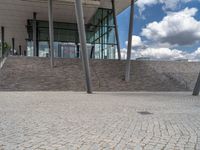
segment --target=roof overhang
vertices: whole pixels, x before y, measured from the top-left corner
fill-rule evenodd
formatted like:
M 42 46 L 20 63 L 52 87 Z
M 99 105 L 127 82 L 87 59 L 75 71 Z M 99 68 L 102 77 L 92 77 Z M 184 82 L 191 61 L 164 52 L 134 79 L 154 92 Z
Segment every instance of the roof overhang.
M 27 38 L 27 31 L 26 27 L 28 19 L 32 19 L 33 17 L 33 12 L 37 12 L 37 19 L 40 20 L 48 20 L 48 5 L 47 0 L 0 0 L 0 26 L 4 26 L 5 28 L 5 41 L 9 43 L 11 46 L 11 38 L 15 38 L 15 42 L 16 46 L 21 45 L 23 50 L 24 49 L 26 48 L 26 43 L 25 39 Z M 54 21 L 61 22 L 77 23 L 76 22 L 76 18 L 75 11 L 74 0 L 54 0 L 53 3 L 53 11 Z M 83 0 L 84 17 L 86 24 L 96 12 L 97 10 L 100 6 L 100 0 Z
M 131 0 L 115 0 L 116 10 L 117 14 L 121 14 L 120 13 L 131 5 Z M 101 7 L 104 8 L 112 8 L 112 5 L 111 0 L 101 0 Z M 136 2 L 137 0 L 134 1 Z
M 48 20 L 48 7 L 47 0 L 0 0 L 0 26 L 4 26 L 5 28 L 5 40 L 11 44 L 11 38 L 14 37 L 16 45 L 22 45 L 23 48 L 25 48 L 25 40 L 27 37 L 27 30 L 26 28 L 27 20 L 33 18 L 33 12 L 37 12 L 37 19 L 40 20 Z M 74 0 L 53 0 L 53 11 L 54 21 L 61 22 L 65 22 L 76 23 L 76 18 L 75 11 Z M 85 23 L 88 23 L 91 18 L 96 12 L 98 8 L 107 8 L 111 9 L 112 7 L 111 0 L 82 0 L 83 4 L 84 15 Z M 131 0 L 116 0 L 116 5 L 117 15 L 121 12 L 131 4 Z
M 99 5 L 100 4 L 100 0 L 82 0 L 83 5 L 92 5 L 90 6 L 95 5 Z M 74 4 L 74 0 L 53 0 L 54 4 L 58 5 L 59 4 L 71 4 L 69 3 Z M 20 0 L 22 1 L 29 2 L 33 2 L 46 3 L 49 1 L 47 0 Z
M 74 0 L 53 0 L 53 6 L 54 20 L 60 22 L 68 22 L 75 23 L 76 21 L 74 5 Z M 27 8 L 23 8 L 27 11 L 29 10 L 31 12 L 37 12 L 38 16 L 37 15 L 38 19 L 43 20 L 47 20 L 48 16 L 48 0 L 13 0 L 16 5 L 14 6 L 19 7 L 17 6 L 22 5 L 26 7 Z M 86 24 L 94 14 L 99 7 L 100 7 L 100 0 L 82 0 L 83 4 L 84 14 Z

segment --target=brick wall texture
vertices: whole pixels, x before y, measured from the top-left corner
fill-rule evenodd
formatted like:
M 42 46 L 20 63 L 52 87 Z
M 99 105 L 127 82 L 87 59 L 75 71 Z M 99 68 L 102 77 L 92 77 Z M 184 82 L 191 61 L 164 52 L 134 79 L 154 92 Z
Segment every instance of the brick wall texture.
M 90 60 L 91 74 L 92 78 L 92 82 L 94 91 L 189 91 L 193 90 L 195 84 L 200 70 L 200 62 L 178 62 L 144 61 L 132 61 L 131 68 L 131 79 L 128 83 L 124 81 L 125 61 L 111 60 Z M 48 58 L 18 57 L 9 57 L 6 61 L 3 67 L 0 71 L 0 91 L 85 91 L 85 86 L 84 73 L 82 68 L 82 64 L 80 59 L 59 59 L 59 58 L 55 60 L 55 68 L 51 69 L 50 66 L 50 62 Z

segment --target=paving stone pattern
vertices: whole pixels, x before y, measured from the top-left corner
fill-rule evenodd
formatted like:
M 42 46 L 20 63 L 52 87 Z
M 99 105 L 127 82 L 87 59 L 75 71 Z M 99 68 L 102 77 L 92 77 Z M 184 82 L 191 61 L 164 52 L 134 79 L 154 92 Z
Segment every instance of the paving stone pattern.
M 62 92 L 0 92 L 0 149 L 3 150 L 88 150 L 174 150 L 200 150 L 200 98 L 191 96 L 191 93 L 129 93 L 125 92 L 113 93 L 95 93 L 91 96 L 84 93 Z M 140 112 L 150 112 L 148 113 L 138 113 Z
M 176 62 L 150 62 L 132 61 L 131 72 L 131 79 L 129 83 L 123 81 L 124 77 L 125 67 L 126 61 L 108 60 L 90 60 L 91 72 L 92 76 L 93 88 L 96 91 L 189 91 L 193 90 L 198 74 L 200 70 L 200 63 Z M 82 68 L 81 59 L 55 59 L 55 68 L 51 70 L 49 59 L 45 58 L 17 57 L 9 57 L 6 61 L 3 67 L 0 71 L 0 91 L 85 91 L 85 83 L 84 74 Z

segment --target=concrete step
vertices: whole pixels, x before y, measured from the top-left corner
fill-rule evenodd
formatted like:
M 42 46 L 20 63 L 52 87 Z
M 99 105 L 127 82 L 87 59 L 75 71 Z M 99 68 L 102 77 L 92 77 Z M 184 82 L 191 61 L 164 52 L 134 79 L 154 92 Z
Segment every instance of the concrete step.
M 96 91 L 191 91 L 195 84 L 200 68 L 200 63 L 164 62 L 151 62 L 133 61 L 131 65 L 131 81 L 127 83 L 123 81 L 125 69 L 125 61 L 109 60 L 90 60 L 91 73 L 92 77 L 93 89 Z M 7 59 L 3 67 L 0 72 L 0 91 L 85 91 L 85 86 L 84 73 L 82 68 L 81 59 L 55 59 L 55 68 L 51 69 L 49 59 L 45 58 L 29 57 L 14 57 L 12 56 Z

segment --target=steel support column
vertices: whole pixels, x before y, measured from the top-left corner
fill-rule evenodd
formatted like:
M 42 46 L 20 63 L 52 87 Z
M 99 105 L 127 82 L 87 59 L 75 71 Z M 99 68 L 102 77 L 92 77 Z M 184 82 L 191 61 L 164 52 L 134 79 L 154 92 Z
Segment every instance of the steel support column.
M 19 54 L 21 57 L 22 53 L 22 47 L 23 46 L 19 45 Z
M 80 46 L 77 44 L 76 43 L 77 55 L 76 55 L 78 59 L 80 56 Z
M 15 55 L 15 38 L 12 38 L 12 55 Z
M 5 31 L 3 25 L 1 28 L 1 41 L 2 43 L 1 48 L 2 50 L 0 56 L 3 57 L 4 48 L 5 36 L 4 38 L 5 34 Z
M 54 44 L 53 46 L 54 42 L 54 33 L 53 18 L 53 4 L 52 0 L 48 0 L 48 9 L 49 23 L 49 39 L 50 45 L 49 43 L 50 47 L 49 49 L 50 53 L 49 53 L 50 55 L 51 66 L 53 69 L 54 65 Z
M 110 0 L 112 1 L 112 5 L 114 20 L 115 29 L 115 33 L 117 44 L 118 58 L 120 61 L 121 59 L 120 44 L 119 37 L 118 28 L 118 24 L 116 15 L 115 0 Z
M 90 57 L 91 59 L 94 58 L 95 52 L 95 46 L 93 45 L 91 49 Z
M 76 16 L 78 28 L 80 44 L 81 48 L 81 53 L 83 65 L 84 70 L 85 74 L 86 82 L 87 93 L 92 93 L 91 79 L 89 63 L 88 53 L 86 45 L 86 37 L 85 26 L 84 21 L 83 8 L 81 0 L 75 0 L 75 4 Z
M 193 95 L 196 96 L 198 96 L 200 92 L 200 72 L 195 86 L 195 87 L 193 91 Z
M 37 17 L 37 13 L 35 11 L 33 14 L 33 55 L 36 56 L 37 56 L 37 19 L 36 21 Z
M 125 81 L 130 81 L 130 77 L 131 65 L 131 57 L 132 41 L 133 30 L 134 18 L 134 7 L 135 1 L 133 0 L 131 0 L 131 4 L 130 15 L 129 32 L 128 40 L 127 55 L 127 59 L 126 70 L 125 77 Z

